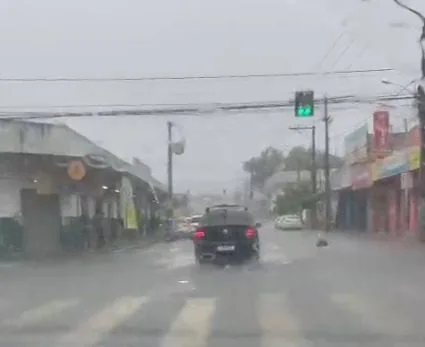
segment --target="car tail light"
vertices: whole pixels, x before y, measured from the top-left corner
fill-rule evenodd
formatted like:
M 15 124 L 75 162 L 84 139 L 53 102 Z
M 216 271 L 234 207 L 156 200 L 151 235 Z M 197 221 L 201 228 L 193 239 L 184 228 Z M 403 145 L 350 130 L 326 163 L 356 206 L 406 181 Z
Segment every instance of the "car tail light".
M 250 227 L 245 230 L 245 236 L 249 239 L 253 239 L 255 238 L 257 234 L 257 230 L 254 228 Z
M 195 231 L 193 237 L 194 240 L 201 240 L 205 238 L 206 234 L 205 230 L 201 229 L 199 229 Z

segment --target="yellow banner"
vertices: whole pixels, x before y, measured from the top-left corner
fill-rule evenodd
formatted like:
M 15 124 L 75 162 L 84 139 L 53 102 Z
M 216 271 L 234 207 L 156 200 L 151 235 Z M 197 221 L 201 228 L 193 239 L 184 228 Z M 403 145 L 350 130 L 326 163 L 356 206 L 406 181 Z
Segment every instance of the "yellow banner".
M 420 165 L 420 147 L 416 146 L 415 147 L 411 147 L 409 150 L 409 170 L 412 170 L 419 169 Z
M 128 203 L 125 210 L 126 216 L 126 228 L 129 229 L 138 229 L 136 213 L 136 210 L 134 205 L 131 201 L 130 203 Z

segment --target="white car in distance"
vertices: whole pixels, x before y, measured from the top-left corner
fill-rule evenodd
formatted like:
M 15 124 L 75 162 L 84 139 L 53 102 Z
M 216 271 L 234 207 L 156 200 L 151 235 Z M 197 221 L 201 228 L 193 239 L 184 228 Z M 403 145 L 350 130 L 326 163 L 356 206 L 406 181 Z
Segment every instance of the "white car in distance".
M 276 229 L 285 230 L 302 230 L 304 227 L 303 223 L 300 216 L 293 214 L 289 215 L 285 215 L 278 217 L 275 223 L 275 225 Z

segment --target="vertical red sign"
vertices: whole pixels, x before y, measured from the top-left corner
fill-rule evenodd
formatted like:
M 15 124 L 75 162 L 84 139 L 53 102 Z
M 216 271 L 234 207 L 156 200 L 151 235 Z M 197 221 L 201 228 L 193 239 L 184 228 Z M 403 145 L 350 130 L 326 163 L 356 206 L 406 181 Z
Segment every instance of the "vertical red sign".
M 389 131 L 390 127 L 389 120 L 389 111 L 376 111 L 373 115 L 373 127 L 374 131 L 373 142 L 373 148 L 375 152 L 385 152 L 390 150 L 390 142 L 389 144 L 390 136 Z

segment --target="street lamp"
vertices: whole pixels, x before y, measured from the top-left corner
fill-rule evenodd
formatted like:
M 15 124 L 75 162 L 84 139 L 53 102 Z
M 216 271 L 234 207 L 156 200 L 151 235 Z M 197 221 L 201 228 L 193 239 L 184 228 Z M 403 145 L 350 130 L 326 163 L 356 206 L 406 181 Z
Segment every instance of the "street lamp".
M 409 87 L 417 81 L 416 79 L 409 82 L 408 84 L 404 85 L 394 82 L 384 78 L 385 79 L 381 79 L 381 83 L 387 85 L 391 85 L 395 86 L 400 87 L 401 91 L 394 96 L 396 96 L 400 95 L 402 91 L 406 91 L 407 93 L 411 95 L 415 95 L 416 93 L 408 88 Z
M 392 96 L 395 97 L 400 96 L 400 93 L 401 95 L 403 91 L 410 95 L 415 97 L 416 96 L 416 92 L 408 88 L 412 85 L 418 81 L 415 79 L 409 82 L 408 84 L 404 85 L 394 82 L 384 78 L 385 79 L 381 79 L 381 83 L 387 85 L 391 85 L 396 86 L 400 88 L 400 91 L 394 95 Z M 380 103 L 380 105 L 387 107 L 394 108 L 394 106 Z M 416 106 L 415 102 L 412 106 Z

